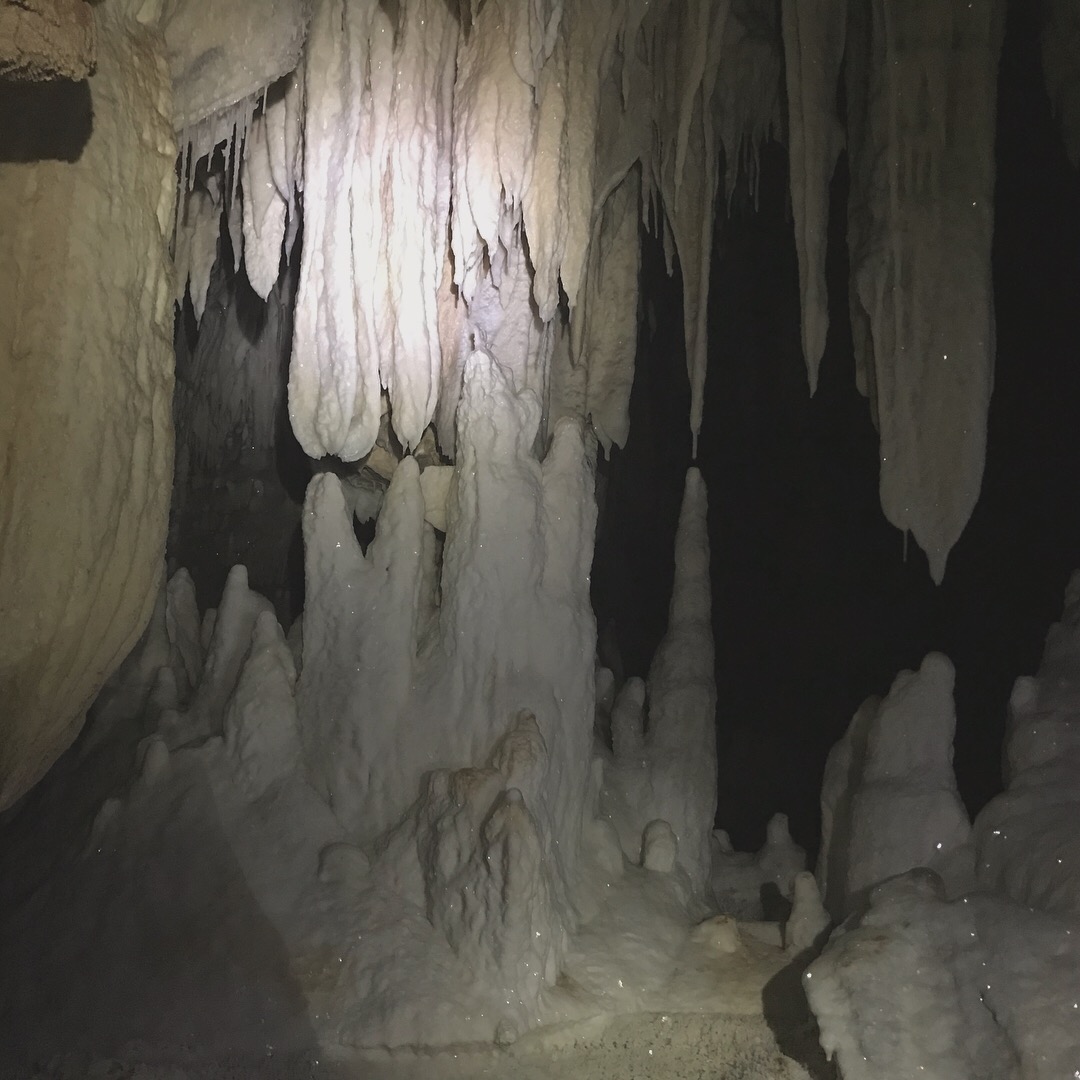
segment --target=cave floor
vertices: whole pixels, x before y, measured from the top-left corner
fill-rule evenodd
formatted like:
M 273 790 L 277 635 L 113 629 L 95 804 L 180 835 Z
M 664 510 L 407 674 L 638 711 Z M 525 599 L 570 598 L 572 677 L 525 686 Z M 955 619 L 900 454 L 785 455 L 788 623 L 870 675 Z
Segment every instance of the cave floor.
M 143 1065 L 112 1060 L 58 1062 L 32 1080 L 264 1080 L 827 1080 L 835 1075 L 820 1057 L 812 1031 L 774 1031 L 762 1016 L 708 1013 L 636 1013 L 604 1016 L 537 1029 L 508 1047 L 466 1046 L 438 1051 L 366 1052 L 346 1058 L 269 1056 L 261 1062 L 232 1063 L 209 1066 Z
M 809 1071 L 782 1052 L 768 1023 L 760 1016 L 699 1013 L 640 1013 L 600 1017 L 530 1033 L 510 1048 L 437 1055 L 432 1058 L 371 1059 L 362 1074 L 376 1080 L 474 1080 L 502 1078 L 509 1080 L 702 1080 L 814 1080 L 827 1074 Z

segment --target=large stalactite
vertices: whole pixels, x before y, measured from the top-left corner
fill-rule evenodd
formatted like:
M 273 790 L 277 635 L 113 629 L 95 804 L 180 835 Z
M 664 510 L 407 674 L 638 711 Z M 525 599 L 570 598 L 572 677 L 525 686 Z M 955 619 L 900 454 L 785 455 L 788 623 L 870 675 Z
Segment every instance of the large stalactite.
M 940 583 L 949 553 L 969 519 L 980 490 L 985 455 L 987 418 L 993 377 L 995 331 L 990 256 L 993 227 L 994 147 L 997 66 L 1004 24 L 1003 5 L 929 1 L 905 6 L 876 0 L 867 6 L 852 5 L 848 34 L 849 157 L 852 177 L 849 216 L 852 312 L 862 389 L 869 395 L 880 434 L 880 497 L 887 519 L 912 535 L 927 554 L 933 578 Z

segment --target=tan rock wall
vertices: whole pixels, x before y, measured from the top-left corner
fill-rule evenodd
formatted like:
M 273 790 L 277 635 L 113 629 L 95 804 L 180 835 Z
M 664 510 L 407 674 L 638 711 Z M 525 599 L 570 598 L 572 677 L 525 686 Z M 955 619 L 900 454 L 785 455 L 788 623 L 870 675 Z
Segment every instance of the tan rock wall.
M 95 61 L 95 27 L 92 9 L 84 0 L 0 0 L 0 77 L 39 80 L 61 78 L 81 80 L 93 72 Z
M 95 7 L 99 49 L 96 73 L 86 82 L 0 87 L 0 809 L 10 804 L 35 782 L 77 734 L 86 709 L 103 682 L 137 639 L 152 609 L 161 570 L 172 472 L 172 280 L 166 240 L 172 228 L 175 147 L 171 121 L 171 88 L 161 37 L 132 18 L 123 0 L 106 0 Z

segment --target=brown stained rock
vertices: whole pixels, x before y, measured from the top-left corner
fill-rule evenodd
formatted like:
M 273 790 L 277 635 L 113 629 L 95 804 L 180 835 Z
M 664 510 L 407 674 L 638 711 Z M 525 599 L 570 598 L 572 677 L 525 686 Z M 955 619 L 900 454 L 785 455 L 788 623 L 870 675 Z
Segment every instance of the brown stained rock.
M 60 78 L 79 81 L 88 77 L 96 67 L 96 36 L 94 14 L 86 0 L 0 0 L 0 78 L 38 82 Z

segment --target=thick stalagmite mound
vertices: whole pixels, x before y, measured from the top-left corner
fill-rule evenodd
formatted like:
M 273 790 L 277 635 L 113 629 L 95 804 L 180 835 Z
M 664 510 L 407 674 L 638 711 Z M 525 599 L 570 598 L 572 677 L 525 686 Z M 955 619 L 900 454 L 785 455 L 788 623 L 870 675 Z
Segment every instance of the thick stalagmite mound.
M 409 1077 L 414 1054 L 436 1075 L 487 1060 L 501 1072 L 613 1066 L 640 1051 L 677 1064 L 695 1056 L 694 1031 L 716 1058 L 755 1076 L 804 1076 L 769 1032 L 761 1006 L 762 986 L 790 963 L 775 927 L 741 927 L 731 918 L 712 918 L 710 852 L 716 776 L 705 486 L 690 469 L 674 554 L 678 565 L 668 636 L 650 679 L 649 775 L 621 768 L 594 734 L 595 634 L 588 603 L 594 449 L 579 423 L 562 419 L 542 460 L 533 455 L 539 403 L 486 354 L 476 352 L 458 418 L 459 463 L 451 469 L 444 543 L 426 521 L 419 462 L 408 456 L 397 466 L 366 552 L 351 533 L 339 479 L 327 472 L 312 479 L 305 510 L 309 593 L 300 631 L 287 642 L 268 602 L 250 589 L 242 566 L 231 571 L 218 607 L 199 615 L 190 576 L 180 571 L 162 590 L 144 640 L 95 706 L 86 737 L 0 838 L 0 851 L 20 856 L 26 873 L 0 889 L 0 948 L 13 960 L 0 971 L 0 1069 L 16 1073 L 32 1060 L 87 1061 L 123 1069 L 158 1060 L 211 1070 L 228 1057 L 248 1076 L 265 1057 L 312 1069 L 324 1057 L 358 1066 L 381 1061 L 388 1077 Z M 629 806 L 649 806 L 650 816 L 629 859 L 602 806 L 609 772 Z M 629 1043 L 625 1015 L 635 1011 L 645 1024 Z

